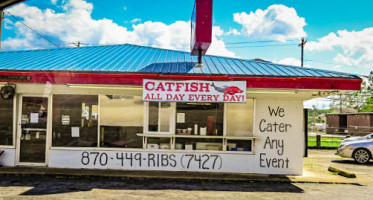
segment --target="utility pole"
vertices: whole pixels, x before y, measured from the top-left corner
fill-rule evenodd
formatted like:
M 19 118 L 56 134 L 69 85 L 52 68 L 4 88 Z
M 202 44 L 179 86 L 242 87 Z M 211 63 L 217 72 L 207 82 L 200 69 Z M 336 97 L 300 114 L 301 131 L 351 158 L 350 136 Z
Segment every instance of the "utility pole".
M 340 113 L 342 113 L 342 94 L 339 95 L 340 99 Z
M 80 47 L 81 44 L 79 40 L 77 43 L 71 43 L 77 47 Z
M 4 17 L 3 14 L 3 9 L 0 9 L 0 52 L 1 50 L 1 37 L 2 23 Z
M 304 47 L 307 42 L 303 36 L 301 39 L 301 43 L 299 45 L 301 48 L 301 67 L 303 67 L 304 60 L 303 56 L 304 58 Z
M 77 47 L 80 47 L 82 45 L 88 45 L 90 44 L 82 43 L 79 41 L 77 43 L 73 42 L 74 43 L 70 43 Z

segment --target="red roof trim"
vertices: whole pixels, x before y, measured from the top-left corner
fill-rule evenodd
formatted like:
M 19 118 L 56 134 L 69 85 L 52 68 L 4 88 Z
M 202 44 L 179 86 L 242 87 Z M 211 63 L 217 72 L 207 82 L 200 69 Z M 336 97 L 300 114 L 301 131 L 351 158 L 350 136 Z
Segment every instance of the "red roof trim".
M 86 73 L 48 72 L 22 72 L 0 71 L 0 82 L 14 82 L 37 83 L 44 83 L 49 82 L 53 84 L 98 84 L 121 85 L 142 85 L 143 79 L 162 79 L 185 80 L 233 80 L 237 81 L 240 80 L 247 81 L 247 88 L 265 88 L 288 89 L 314 89 L 337 90 L 360 90 L 362 79 L 332 78 L 321 78 L 299 77 L 263 77 L 217 76 L 191 75 L 176 75 L 154 74 L 134 74 L 112 73 Z M 29 76 L 31 80 L 18 80 L 13 77 L 9 78 L 5 76 Z

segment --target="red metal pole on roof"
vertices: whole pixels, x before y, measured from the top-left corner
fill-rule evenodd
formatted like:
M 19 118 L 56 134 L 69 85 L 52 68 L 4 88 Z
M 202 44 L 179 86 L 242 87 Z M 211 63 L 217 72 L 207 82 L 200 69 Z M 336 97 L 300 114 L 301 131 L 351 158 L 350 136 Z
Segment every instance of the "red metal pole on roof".
M 198 49 L 198 63 L 194 66 L 197 67 L 203 67 L 203 60 L 202 62 L 203 56 L 203 51 L 202 53 L 203 50 L 202 49 Z
M 212 8 L 213 0 L 195 0 L 194 8 L 193 8 L 191 20 L 191 56 L 198 56 L 198 62 L 197 66 L 203 67 L 202 58 L 206 53 L 211 43 L 212 39 Z

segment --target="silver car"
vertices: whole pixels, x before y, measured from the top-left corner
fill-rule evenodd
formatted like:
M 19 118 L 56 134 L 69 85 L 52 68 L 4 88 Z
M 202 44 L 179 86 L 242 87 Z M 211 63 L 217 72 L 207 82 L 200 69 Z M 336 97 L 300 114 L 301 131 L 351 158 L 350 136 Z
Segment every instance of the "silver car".
M 372 160 L 373 148 L 373 133 L 370 134 L 362 137 L 352 137 L 344 139 L 341 143 L 338 149 L 336 154 L 342 157 L 349 158 L 354 158 L 355 161 L 361 164 L 367 163 L 371 158 Z

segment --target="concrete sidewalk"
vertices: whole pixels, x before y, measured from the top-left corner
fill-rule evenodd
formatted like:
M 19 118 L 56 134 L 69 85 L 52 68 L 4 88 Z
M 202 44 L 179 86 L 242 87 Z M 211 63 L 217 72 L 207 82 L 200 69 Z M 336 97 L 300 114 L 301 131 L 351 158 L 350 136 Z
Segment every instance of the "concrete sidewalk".
M 175 172 L 153 171 L 125 171 L 103 170 L 60 169 L 50 168 L 39 168 L 18 167 L 14 168 L 0 168 L 0 175 L 16 175 L 27 176 L 38 175 L 45 176 L 68 177 L 73 177 L 80 178 L 78 177 L 105 178 L 139 179 L 176 179 L 180 180 L 184 179 L 191 180 L 205 180 L 228 181 L 244 181 L 267 182 L 276 182 L 299 183 L 323 183 L 354 184 L 358 184 L 355 179 L 350 179 L 332 174 L 329 172 L 321 172 L 315 173 L 304 169 L 304 176 L 290 176 L 272 175 L 250 174 L 213 173 L 195 172 Z
M 305 183 L 328 183 L 351 184 L 358 184 L 355 179 L 349 179 L 338 175 L 334 175 L 326 170 L 313 170 L 306 166 L 305 167 L 303 176 L 293 176 L 271 175 L 252 174 L 230 173 L 217 173 L 195 172 L 181 172 L 159 171 L 140 171 L 106 170 L 75 169 L 63 169 L 40 167 L 4 167 L 0 168 L 0 176 L 8 175 L 27 176 L 35 175 L 44 176 L 67 177 L 85 178 L 89 177 L 94 178 L 111 178 L 134 179 L 174 179 L 183 180 L 181 179 L 194 180 L 241 181 L 270 182 Z
M 21 176 L 30 176 L 34 175 L 41 176 L 87 178 L 132 179 L 176 179 L 180 180 L 184 179 L 191 180 L 232 181 L 270 182 L 302 183 L 321 183 L 354 184 L 361 184 L 354 178 L 346 178 L 327 171 L 327 167 L 305 163 L 304 168 L 304 172 L 302 176 L 292 176 L 272 175 L 250 174 L 228 173 L 217 173 L 195 172 L 181 172 L 159 171 L 138 171 L 100 170 L 78 169 L 63 169 L 40 167 L 4 167 L 0 168 L 0 176 L 12 175 Z

